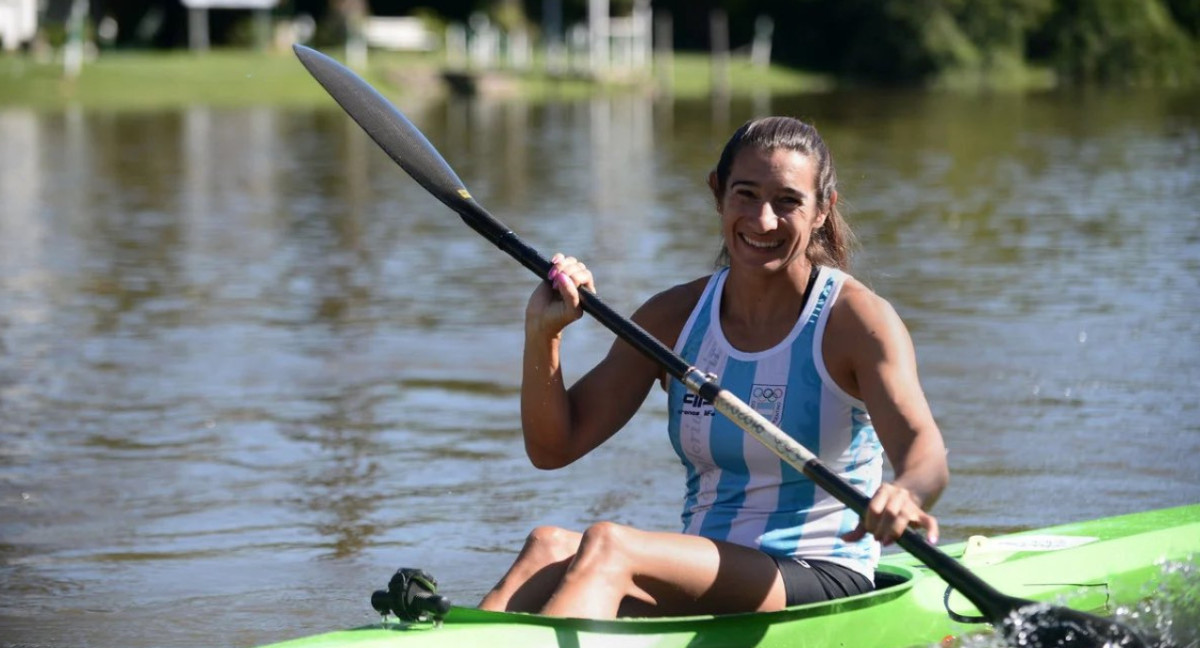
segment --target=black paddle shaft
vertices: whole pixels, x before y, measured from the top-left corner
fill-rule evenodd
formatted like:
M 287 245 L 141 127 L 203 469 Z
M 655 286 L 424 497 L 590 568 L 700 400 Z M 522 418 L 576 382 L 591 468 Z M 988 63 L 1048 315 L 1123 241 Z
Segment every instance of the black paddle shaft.
M 381 148 L 419 184 L 455 212 L 469 226 L 540 277 L 546 279 L 553 265 L 475 201 L 453 170 L 423 134 L 403 114 L 358 75 L 330 57 L 301 45 L 294 45 L 294 52 L 312 75 Z M 1102 646 L 1117 640 L 1117 645 L 1135 648 L 1147 645 L 1136 633 L 1113 621 L 1061 607 L 1038 606 L 1034 602 L 1002 594 L 909 527 L 896 542 L 971 601 L 1014 645 L 1083 648 Z M 664 368 L 671 375 L 715 405 L 748 432 L 779 453 L 779 446 L 760 437 L 764 421 L 755 421 L 756 413 L 710 378 L 701 373 L 635 323 L 618 314 L 591 291 L 581 290 L 581 307 L 604 326 Z M 832 471 L 813 454 L 789 439 L 780 456 L 856 513 L 864 516 L 869 498 Z M 1013 612 L 1036 605 L 1038 610 L 1023 620 Z M 786 436 L 768 423 L 767 437 Z

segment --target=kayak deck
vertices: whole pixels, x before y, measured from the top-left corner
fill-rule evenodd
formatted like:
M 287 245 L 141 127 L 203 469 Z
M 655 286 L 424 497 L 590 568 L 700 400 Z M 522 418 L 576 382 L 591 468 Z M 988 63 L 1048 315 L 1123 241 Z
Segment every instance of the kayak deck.
M 808 647 L 855 646 L 863 648 L 926 645 L 954 637 L 988 631 L 988 625 L 967 619 L 979 615 L 974 606 L 908 554 L 887 555 L 879 566 L 879 590 L 834 601 L 793 607 L 776 612 L 707 616 L 602 620 L 560 618 L 529 614 L 489 612 L 467 607 L 454 607 L 439 627 L 431 622 L 377 624 L 277 643 L 273 648 L 329 648 L 343 646 L 405 648 L 468 646 L 531 648 L 542 646 L 585 648 L 589 646 L 655 648 L 714 646 Z M 990 538 L 975 538 L 942 549 L 1004 594 L 1069 607 L 1104 616 L 1154 595 L 1153 585 L 1163 562 L 1192 561 L 1200 552 L 1200 504 L 1070 524 Z

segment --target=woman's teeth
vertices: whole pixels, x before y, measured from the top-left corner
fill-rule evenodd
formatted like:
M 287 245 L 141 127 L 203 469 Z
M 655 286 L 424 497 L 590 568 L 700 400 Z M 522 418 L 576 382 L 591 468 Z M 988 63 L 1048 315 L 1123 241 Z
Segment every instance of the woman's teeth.
M 758 241 L 748 238 L 744 235 L 740 235 L 741 240 L 750 246 L 759 249 L 771 249 L 777 247 L 782 244 L 782 241 L 774 241 L 768 242 Z

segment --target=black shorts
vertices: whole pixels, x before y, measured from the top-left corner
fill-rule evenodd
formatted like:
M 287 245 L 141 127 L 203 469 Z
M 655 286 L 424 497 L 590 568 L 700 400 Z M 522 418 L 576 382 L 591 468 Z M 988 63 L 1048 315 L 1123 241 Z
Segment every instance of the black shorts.
M 773 557 L 780 572 L 785 589 L 787 606 L 830 600 L 872 591 L 874 588 L 870 581 L 860 574 L 846 567 L 830 562 L 818 560 Z

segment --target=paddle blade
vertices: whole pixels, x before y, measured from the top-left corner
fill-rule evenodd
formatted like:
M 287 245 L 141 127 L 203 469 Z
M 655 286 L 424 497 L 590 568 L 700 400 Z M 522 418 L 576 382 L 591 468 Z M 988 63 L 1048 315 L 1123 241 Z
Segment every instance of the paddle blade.
M 1159 642 L 1151 643 L 1142 635 L 1121 623 L 1065 607 L 1042 605 L 1034 605 L 1014 612 L 1007 617 L 1003 625 L 1003 634 L 1010 645 L 1031 648 L 1159 648 Z
M 424 188 L 445 204 L 457 210 L 463 203 L 472 201 L 470 194 L 452 168 L 419 130 L 399 110 L 363 79 L 338 61 L 313 49 L 297 44 L 293 49 L 300 61 L 315 79 L 385 152 Z

